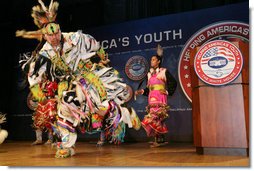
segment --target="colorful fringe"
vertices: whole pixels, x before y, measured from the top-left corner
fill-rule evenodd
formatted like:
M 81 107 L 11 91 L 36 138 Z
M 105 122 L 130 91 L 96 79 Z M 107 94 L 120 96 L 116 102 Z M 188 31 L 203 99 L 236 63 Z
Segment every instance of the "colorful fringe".
M 168 116 L 167 111 L 169 110 L 169 106 L 165 104 L 152 104 L 147 106 L 147 110 L 148 114 L 146 115 L 141 123 L 147 134 L 147 136 L 154 136 L 158 134 L 164 134 L 168 132 L 168 129 L 164 121 Z

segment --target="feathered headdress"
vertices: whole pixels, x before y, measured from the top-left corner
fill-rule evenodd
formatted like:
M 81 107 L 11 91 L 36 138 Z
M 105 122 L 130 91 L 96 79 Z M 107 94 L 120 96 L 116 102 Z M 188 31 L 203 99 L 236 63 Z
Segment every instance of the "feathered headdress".
M 40 28 L 42 28 L 45 24 L 53 22 L 55 22 L 56 16 L 57 16 L 57 12 L 59 4 L 58 2 L 53 2 L 53 0 L 51 0 L 49 7 L 47 8 L 41 0 L 39 0 L 37 1 L 41 4 L 36 6 L 35 5 L 32 9 L 32 13 L 31 16 L 33 17 L 35 25 L 36 25 Z
M 42 0 L 38 0 L 38 1 L 40 5 L 37 5 L 32 8 L 32 11 L 31 16 L 32 16 L 34 20 L 34 24 L 40 29 L 36 31 L 32 31 L 20 30 L 16 31 L 16 36 L 19 37 L 42 40 L 42 35 L 48 33 L 50 34 L 55 33 L 60 29 L 59 25 L 55 23 L 58 8 L 59 4 L 58 2 L 53 2 L 53 0 L 51 0 L 49 7 L 46 7 Z
M 156 54 L 158 60 L 160 60 L 160 62 L 159 66 L 160 68 L 163 62 L 163 49 L 158 43 L 156 51 L 157 56 Z

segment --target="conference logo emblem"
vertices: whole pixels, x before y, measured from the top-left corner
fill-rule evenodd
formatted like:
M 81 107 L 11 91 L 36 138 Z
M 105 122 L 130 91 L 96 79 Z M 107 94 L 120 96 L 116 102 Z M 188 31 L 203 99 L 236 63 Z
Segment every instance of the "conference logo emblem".
M 148 71 L 149 66 L 147 60 L 142 56 L 132 56 L 127 62 L 125 66 L 125 72 L 126 74 L 131 80 L 138 81 L 144 78 L 146 75 Z
M 200 68 L 200 74 L 198 74 L 200 79 L 209 84 L 216 85 L 223 85 L 227 84 L 235 79 L 241 70 L 242 66 L 242 56 L 238 49 L 233 44 L 229 42 L 229 40 L 238 39 L 245 42 L 249 43 L 249 25 L 245 23 L 240 22 L 228 21 L 221 21 L 223 22 L 214 23 L 210 25 L 206 26 L 195 33 L 185 44 L 181 52 L 178 67 L 178 74 L 179 82 L 183 92 L 187 98 L 191 103 L 192 99 L 191 70 L 190 65 L 191 61 L 202 62 L 197 65 L 196 63 L 196 70 L 199 65 Z M 224 49 L 228 56 L 223 55 L 220 48 Z M 213 42 L 214 40 L 217 45 L 213 45 L 208 42 Z M 209 57 L 205 57 L 212 53 L 214 56 Z M 195 56 L 197 57 L 196 61 L 194 60 Z M 218 40 L 226 40 L 222 42 Z M 203 61 L 205 58 L 209 60 Z M 197 51 L 200 54 L 197 56 Z M 217 55 L 214 54 L 216 51 Z
M 237 47 L 233 44 L 227 41 L 221 40 L 216 40 L 207 43 L 200 48 L 195 57 L 194 64 L 194 68 L 197 75 L 202 81 L 208 84 L 216 86 L 224 85 L 229 83 L 233 81 L 240 73 L 242 68 L 243 62 L 243 58 L 241 53 Z

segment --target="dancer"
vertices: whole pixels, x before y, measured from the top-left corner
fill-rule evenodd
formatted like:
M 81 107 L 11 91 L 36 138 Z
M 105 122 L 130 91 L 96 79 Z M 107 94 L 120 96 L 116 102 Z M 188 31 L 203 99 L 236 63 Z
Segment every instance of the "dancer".
M 154 141 L 150 147 L 156 147 L 167 144 L 165 140 L 165 135 L 168 131 L 165 121 L 168 117 L 168 113 L 169 107 L 167 103 L 167 97 L 172 96 L 176 88 L 177 83 L 176 81 L 166 68 L 161 68 L 163 50 L 158 44 L 157 54 L 151 57 L 151 65 L 150 70 L 147 75 L 147 88 L 135 91 L 135 95 L 144 95 L 148 96 L 148 105 L 146 108 L 147 114 L 142 121 L 142 125 L 146 132 L 148 137 L 154 137 Z
M 76 32 L 62 33 L 60 27 L 56 20 L 57 11 L 59 3 L 52 0 L 48 8 L 44 4 L 41 0 L 39 0 L 40 5 L 33 7 L 32 14 L 35 23 L 39 28 L 39 30 L 30 32 L 24 31 L 17 31 L 15 35 L 27 38 L 36 38 L 41 41 L 36 53 L 33 53 L 32 57 L 27 59 L 23 65 L 23 68 L 29 68 L 31 74 L 28 75 L 28 80 L 30 85 L 30 89 L 34 96 L 39 98 L 43 98 L 43 92 L 39 85 L 45 76 L 48 81 L 57 83 L 57 90 L 54 99 L 57 99 L 57 119 L 51 125 L 55 135 L 62 140 L 57 142 L 58 149 L 56 153 L 56 157 L 68 157 L 75 154 L 74 147 L 77 137 L 77 128 L 84 132 L 90 132 L 88 133 L 100 132 L 100 138 L 98 142 L 99 146 L 103 145 L 105 141 L 118 144 L 124 141 L 125 129 L 125 124 L 128 124 L 128 127 L 138 129 L 138 125 L 134 125 L 134 120 L 139 121 L 134 110 L 123 107 L 127 92 L 126 85 L 120 77 L 117 71 L 113 68 L 108 66 L 109 61 L 106 53 L 100 47 L 99 43 L 90 35 L 84 34 L 80 31 Z M 94 58 L 99 59 L 98 63 L 94 62 Z

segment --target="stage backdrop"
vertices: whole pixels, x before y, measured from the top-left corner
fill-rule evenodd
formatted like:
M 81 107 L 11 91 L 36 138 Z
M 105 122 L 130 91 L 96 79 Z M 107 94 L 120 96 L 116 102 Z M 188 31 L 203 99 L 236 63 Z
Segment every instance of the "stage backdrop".
M 169 129 L 167 139 L 172 142 L 192 142 L 193 138 L 192 123 L 192 113 L 191 102 L 186 96 L 179 81 L 178 70 L 180 55 L 187 41 L 197 32 L 203 28 L 218 22 L 235 21 L 249 24 L 249 11 L 248 3 L 240 3 L 232 5 L 195 11 L 178 14 L 168 15 L 133 21 L 90 29 L 84 28 L 83 32 L 91 35 L 98 40 L 109 55 L 111 61 L 111 65 L 120 72 L 120 75 L 127 84 L 129 85 L 133 92 L 137 89 L 141 81 L 145 76 L 150 64 L 150 59 L 152 55 L 156 54 L 156 47 L 159 43 L 164 49 L 164 55 L 162 66 L 167 68 L 177 81 L 178 85 L 176 90 L 172 97 L 169 97 L 168 102 L 170 106 L 169 117 L 166 122 Z M 33 136 L 32 129 L 29 124 L 31 119 L 31 111 L 28 110 L 24 111 L 23 105 L 26 105 L 24 98 L 14 101 L 18 109 L 12 111 L 12 119 L 11 130 L 16 130 L 15 135 L 19 132 L 24 134 L 21 130 L 26 131 L 26 138 Z M 127 105 L 135 109 L 141 121 L 146 113 L 145 108 L 147 104 L 147 97 L 143 96 L 139 96 L 135 99 L 133 95 Z M 142 128 L 138 131 L 131 129 L 127 129 L 126 136 L 127 141 L 147 141 L 145 132 Z M 94 136 L 80 134 L 80 139 L 86 139 Z M 14 139 L 18 137 L 22 138 L 21 134 L 12 136 Z M 145 83 L 143 83 L 140 88 L 145 88 Z M 22 124 L 17 123 L 22 120 Z M 26 97 L 24 95 L 20 97 Z

